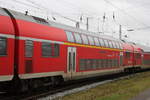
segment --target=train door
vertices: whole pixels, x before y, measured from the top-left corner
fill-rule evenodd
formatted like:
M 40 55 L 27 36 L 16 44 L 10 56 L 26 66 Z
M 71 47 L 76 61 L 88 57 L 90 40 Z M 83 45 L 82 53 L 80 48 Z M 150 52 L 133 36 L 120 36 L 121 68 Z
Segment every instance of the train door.
M 136 56 L 136 53 L 134 53 L 134 50 L 132 54 L 131 52 L 131 65 L 133 68 L 136 64 L 136 58 L 137 60 Z
M 26 40 L 25 43 L 25 73 L 32 73 L 33 71 L 33 61 L 32 63 L 33 55 L 33 50 L 34 44 L 33 46 L 33 41 L 29 40 Z
M 144 54 L 142 52 L 141 57 L 141 64 L 143 67 L 144 63 Z
M 123 66 L 123 52 L 120 52 L 120 66 Z
M 67 64 L 67 72 L 69 79 L 72 79 L 74 74 L 76 71 L 76 48 L 74 47 L 68 47 L 68 51 Z

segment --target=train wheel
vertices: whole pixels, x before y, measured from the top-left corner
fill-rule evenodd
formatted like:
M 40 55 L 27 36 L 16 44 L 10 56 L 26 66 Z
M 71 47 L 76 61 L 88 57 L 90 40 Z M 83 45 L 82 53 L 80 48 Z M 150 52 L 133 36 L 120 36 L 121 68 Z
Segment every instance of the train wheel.
M 51 77 L 52 86 L 54 87 L 62 84 L 64 81 L 62 77 L 63 76 L 55 76 Z
M 21 85 L 20 90 L 21 92 L 25 92 L 29 90 L 29 84 L 28 80 L 21 80 L 21 84 L 19 85 Z
M 125 68 L 124 71 L 124 73 L 128 74 L 129 73 L 129 69 L 127 68 Z

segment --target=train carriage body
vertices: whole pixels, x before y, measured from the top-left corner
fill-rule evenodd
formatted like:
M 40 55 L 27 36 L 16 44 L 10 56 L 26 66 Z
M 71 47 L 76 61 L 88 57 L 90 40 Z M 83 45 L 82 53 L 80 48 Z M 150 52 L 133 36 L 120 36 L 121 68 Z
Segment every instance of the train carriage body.
M 60 24 L 36 17 L 27 15 L 10 10 L 0 8 L 0 68 L 0 81 L 10 81 L 13 77 L 17 76 L 20 80 L 29 80 L 34 79 L 51 77 L 60 76 L 67 80 L 79 79 L 84 78 L 120 72 L 127 68 L 140 67 L 145 64 L 143 59 L 149 60 L 150 54 L 148 53 L 143 54 L 142 49 L 136 45 L 123 42 L 122 41 L 109 36 L 101 35 L 87 31 Z

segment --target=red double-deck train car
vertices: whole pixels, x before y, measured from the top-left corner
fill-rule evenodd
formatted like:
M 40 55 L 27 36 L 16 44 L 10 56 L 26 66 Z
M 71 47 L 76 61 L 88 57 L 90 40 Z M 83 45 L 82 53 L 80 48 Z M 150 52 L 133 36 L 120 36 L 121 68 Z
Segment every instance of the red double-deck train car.
M 17 12 L 3 8 L 0 8 L 0 54 L 0 83 L 13 81 L 16 85 L 25 83 L 25 86 L 34 86 L 34 84 L 48 83 L 51 82 L 55 84 L 63 80 L 71 80 L 84 78 L 107 74 L 116 73 L 123 71 L 129 71 L 132 69 L 148 68 L 150 64 L 148 62 L 150 59 L 150 52 L 144 52 L 144 48 L 133 44 L 127 43 L 109 36 L 101 35 L 87 31 L 60 24 L 53 22 L 40 18 L 34 16 L 30 16 Z

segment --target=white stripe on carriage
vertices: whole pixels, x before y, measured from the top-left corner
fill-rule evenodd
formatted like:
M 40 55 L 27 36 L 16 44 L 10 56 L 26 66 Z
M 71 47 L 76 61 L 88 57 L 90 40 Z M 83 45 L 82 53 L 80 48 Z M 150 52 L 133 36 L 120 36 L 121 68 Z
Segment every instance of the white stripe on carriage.
M 14 75 L 3 75 L 5 76 L 1 75 L 0 78 L 0 82 L 3 81 L 8 81 L 12 80 L 13 76 Z
M 43 39 L 32 38 L 28 37 L 16 37 L 17 39 L 22 40 L 29 40 L 41 42 L 46 42 L 53 43 L 64 44 L 64 42 L 55 41 Z
M 23 40 L 29 40 L 41 42 L 46 42 L 53 43 L 64 44 L 64 42 L 56 41 L 49 40 L 45 39 L 40 39 L 28 37 L 18 36 L 20 37 L 16 37 L 16 39 Z M 13 38 L 14 40 L 15 36 L 15 35 L 1 34 L 0 32 L 0 37 Z
M 14 40 L 15 36 L 16 35 L 5 34 L 0 33 L 0 37 L 13 38 Z

